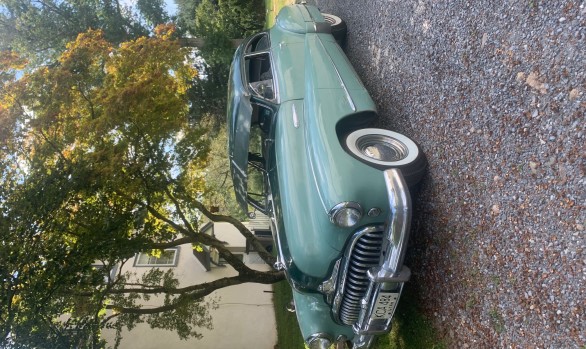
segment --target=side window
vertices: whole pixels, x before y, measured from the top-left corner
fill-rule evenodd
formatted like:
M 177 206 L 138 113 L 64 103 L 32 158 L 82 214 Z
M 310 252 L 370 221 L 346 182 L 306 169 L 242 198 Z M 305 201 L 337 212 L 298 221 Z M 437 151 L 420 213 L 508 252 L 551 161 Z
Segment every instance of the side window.
M 275 97 L 273 85 L 273 79 L 271 67 L 270 57 L 268 53 L 260 53 L 258 54 L 254 54 L 246 57 L 247 73 L 247 77 L 249 86 L 253 92 L 253 93 L 262 98 L 269 100 L 273 100 Z
M 251 91 L 257 96 L 267 100 L 274 100 L 276 96 L 275 97 L 274 85 L 271 67 L 271 62 L 269 53 L 270 45 L 270 40 L 268 34 L 262 33 L 251 40 L 245 51 L 245 78 Z
M 255 52 L 260 51 L 264 51 L 269 49 L 270 45 L 268 35 L 262 35 L 258 41 L 256 41 L 254 49 Z
M 269 37 L 266 33 L 262 33 L 252 39 L 245 50 L 246 54 L 257 52 L 266 51 L 269 49 L 270 45 Z
M 251 123 L 253 126 L 258 126 L 262 132 L 268 134 L 270 130 L 270 126 L 272 115 L 272 110 L 269 108 L 261 104 L 253 103 L 252 106 L 252 114 Z
M 248 160 L 249 164 L 253 164 L 255 168 L 264 169 L 265 167 L 265 162 L 267 151 L 266 145 L 267 143 L 267 138 L 269 134 L 273 115 L 272 109 L 265 105 L 254 102 L 252 104 L 252 112 L 250 134 L 248 156 Z

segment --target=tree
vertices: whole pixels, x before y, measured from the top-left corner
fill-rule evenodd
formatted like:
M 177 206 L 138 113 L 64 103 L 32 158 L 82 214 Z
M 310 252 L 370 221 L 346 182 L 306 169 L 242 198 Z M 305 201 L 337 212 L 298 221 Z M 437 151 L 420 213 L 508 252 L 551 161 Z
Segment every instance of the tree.
M 63 50 L 68 42 L 74 40 L 79 33 L 92 29 L 100 29 L 111 43 L 118 43 L 149 34 L 149 29 L 143 17 L 134 14 L 130 8 L 122 6 L 117 0 L 108 0 L 92 1 L 82 0 L 78 1 L 64 0 L 0 0 L 0 50 L 9 50 L 16 51 L 30 59 L 39 58 L 40 63 L 51 63 Z M 142 8 L 149 8 L 144 4 Z M 156 0 L 150 1 L 156 3 Z
M 208 306 L 201 300 L 216 289 L 245 282 L 272 283 L 283 279 L 283 274 L 277 271 L 261 272 L 250 269 L 213 237 L 198 232 L 202 218 L 233 223 L 268 264 L 275 260 L 236 218 L 210 212 L 200 201 L 205 187 L 202 173 L 208 161 L 209 145 L 205 129 L 188 121 L 187 91 L 196 72 L 187 62 L 189 53 L 173 39 L 173 26 L 159 26 L 152 37 L 142 37 L 113 46 L 102 30 L 91 30 L 79 35 L 59 57 L 56 64 L 37 68 L 17 79 L 17 72 L 26 62 L 14 53 L 4 51 L 0 61 L 2 89 L 0 93 L 0 164 L 2 182 L 0 186 L 0 278 L 2 282 L 0 301 L 0 345 L 7 347 L 65 348 L 78 346 L 101 347 L 100 330 L 105 327 L 120 329 L 145 321 L 152 326 L 176 330 L 180 337 L 198 336 L 197 327 L 209 324 Z M 137 282 L 120 273 L 113 277 L 110 272 L 114 266 L 123 264 L 138 251 L 157 251 L 185 243 L 213 246 L 236 271 L 238 275 L 203 284 L 179 287 L 173 274 L 154 271 Z M 164 302 L 158 308 L 142 309 L 138 301 L 154 295 L 164 295 Z M 95 268 L 95 261 L 100 261 L 104 268 Z
M 242 42 L 242 38 L 249 36 L 262 30 L 264 22 L 264 2 L 260 0 L 200 0 L 194 9 L 183 2 L 178 2 L 179 6 L 178 18 L 183 28 L 190 36 L 181 38 L 182 42 L 187 46 L 198 47 L 201 55 L 205 60 L 205 78 L 197 81 L 190 90 L 190 96 L 207 102 L 193 105 L 190 114 L 192 118 L 199 120 L 203 117 L 211 115 L 220 123 L 224 121 L 226 95 L 230 64 L 236 47 Z

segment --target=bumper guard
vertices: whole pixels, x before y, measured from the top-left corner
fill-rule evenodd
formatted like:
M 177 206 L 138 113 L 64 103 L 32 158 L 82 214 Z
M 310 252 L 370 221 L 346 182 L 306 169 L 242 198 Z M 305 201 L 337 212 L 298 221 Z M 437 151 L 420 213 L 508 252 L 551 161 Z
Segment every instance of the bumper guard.
M 375 307 L 376 301 L 381 293 L 386 293 L 400 295 L 404 284 L 410 279 L 411 274 L 410 269 L 403 265 L 404 258 L 409 237 L 411 220 L 411 200 L 408 188 L 400 170 L 396 169 L 384 170 L 384 177 L 391 211 L 390 216 L 385 224 L 383 249 L 385 256 L 380 265 L 369 270 L 367 274 L 370 282 L 367 292 L 361 302 L 361 308 L 358 321 L 353 325 L 353 330 L 356 335 L 353 340 L 355 349 L 365 349 L 370 347 L 375 335 L 387 333 L 391 328 L 391 323 L 399 299 L 395 301 L 390 318 L 382 319 L 377 316 Z

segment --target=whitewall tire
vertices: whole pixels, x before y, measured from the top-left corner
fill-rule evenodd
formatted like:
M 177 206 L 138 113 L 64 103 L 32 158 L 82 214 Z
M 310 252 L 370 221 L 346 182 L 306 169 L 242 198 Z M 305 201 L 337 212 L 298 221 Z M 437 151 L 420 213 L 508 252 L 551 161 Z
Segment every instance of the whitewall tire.
M 347 151 L 353 156 L 361 161 L 379 169 L 397 168 L 402 170 L 403 175 L 408 185 L 414 185 L 423 177 L 427 163 L 425 157 L 417 144 L 409 138 L 399 133 L 383 129 L 373 128 L 366 128 L 353 131 L 347 135 L 344 141 L 344 145 Z
M 347 26 L 344 20 L 337 16 L 330 14 L 322 13 L 323 18 L 324 17 L 325 21 L 329 23 L 331 27 L 331 32 L 338 44 L 342 47 L 344 47 L 346 39 L 347 31 Z

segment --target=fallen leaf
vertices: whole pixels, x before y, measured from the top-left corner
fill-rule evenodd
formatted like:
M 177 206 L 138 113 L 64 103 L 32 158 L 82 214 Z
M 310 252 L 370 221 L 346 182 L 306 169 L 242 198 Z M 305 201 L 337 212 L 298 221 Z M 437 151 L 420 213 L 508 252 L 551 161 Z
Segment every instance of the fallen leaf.
M 538 74 L 534 72 L 533 72 L 529 74 L 526 79 L 526 83 L 532 88 L 539 91 L 541 94 L 545 94 L 547 91 L 545 84 L 540 81 L 539 78 Z

